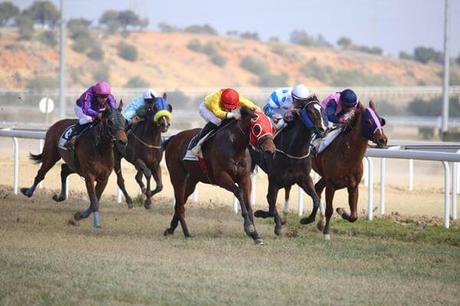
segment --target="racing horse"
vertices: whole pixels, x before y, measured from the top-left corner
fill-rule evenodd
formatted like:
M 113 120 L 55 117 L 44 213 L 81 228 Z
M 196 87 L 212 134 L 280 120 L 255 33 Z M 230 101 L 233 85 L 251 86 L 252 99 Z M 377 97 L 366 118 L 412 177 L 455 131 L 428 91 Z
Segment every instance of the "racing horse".
M 382 128 L 385 124 L 385 120 L 377 115 L 374 104 L 371 100 L 367 109 L 359 102 L 354 116 L 337 137 L 324 151 L 313 157 L 313 169 L 322 177 L 315 185 L 316 193 L 321 197 L 322 191 L 326 188 L 326 204 L 325 215 L 326 219 L 325 226 L 323 218 L 318 224 L 318 228 L 323 231 L 324 239 L 330 240 L 330 220 L 333 213 L 333 200 L 335 191 L 340 189 L 347 188 L 348 194 L 348 202 L 350 209 L 350 214 L 347 213 L 344 208 L 337 208 L 337 213 L 350 222 L 356 221 L 358 217 L 357 207 L 358 201 L 358 186 L 361 180 L 363 173 L 363 166 L 362 161 L 367 149 L 369 140 L 375 143 L 379 149 L 386 146 L 388 140 Z M 304 218 L 299 222 L 306 224 L 313 222 L 315 219 L 308 218 Z
M 163 189 L 160 163 L 163 155 L 161 147 L 161 133 L 165 133 L 170 126 L 172 107 L 167 101 L 166 93 L 161 97 L 156 97 L 152 95 L 147 103 L 145 111 L 141 115 L 141 121 L 134 125 L 132 129 L 128 133 L 128 142 L 124 152 L 120 152 L 117 147 L 114 151 L 115 155 L 115 162 L 114 167 L 117 178 L 117 183 L 124 195 L 129 209 L 133 207 L 133 202 L 126 190 L 121 168 L 121 160 L 123 157 L 129 162 L 134 165 L 137 171 L 135 178 L 146 198 L 143 205 L 147 209 L 151 207 L 151 197 Z M 150 180 L 153 175 L 157 187 L 152 191 L 150 185 Z M 144 175 L 146 179 L 147 187 L 144 185 L 142 179 Z
M 284 117 L 289 124 L 277 133 L 274 139 L 276 147 L 276 153 L 270 162 L 270 171 L 264 164 L 258 152 L 250 150 L 254 168 L 256 164 L 266 172 L 268 176 L 269 182 L 267 194 L 267 199 L 269 206 L 269 211 L 257 210 L 254 215 L 261 218 L 274 217 L 275 225 L 275 235 L 281 235 L 282 221 L 277 211 L 276 204 L 279 189 L 284 188 L 287 195 L 292 185 L 297 184 L 313 199 L 313 210 L 308 218 L 314 221 L 317 211 L 320 206 L 320 199 L 315 191 L 314 184 L 310 174 L 312 167 L 310 151 L 311 140 L 314 132 L 320 138 L 325 136 L 326 132 L 327 126 L 323 117 L 322 109 L 316 96 L 314 96 L 303 103 L 302 108 L 296 108 L 286 113 Z
M 57 122 L 50 127 L 46 134 L 45 141 L 42 153 L 37 155 L 30 154 L 30 158 L 37 163 L 42 163 L 35 178 L 32 186 L 28 188 L 21 188 L 21 192 L 28 197 L 32 196 L 36 187 L 44 178 L 47 172 L 62 158 L 64 162 L 61 167 L 61 191 L 59 195 L 54 195 L 53 199 L 59 202 L 65 200 L 66 196 L 66 178 L 73 173 L 77 173 L 85 179 L 86 187 L 90 201 L 90 206 L 86 210 L 75 213 L 74 218 L 77 221 L 89 217 L 93 212 L 93 224 L 95 228 L 100 228 L 99 205 L 100 198 L 107 184 L 109 176 L 113 168 L 114 162 L 113 146 L 115 142 L 127 143 L 127 137 L 125 131 L 125 120 L 121 114 L 122 104 L 121 100 L 118 109 L 107 108 L 102 114 L 102 118 L 93 122 L 91 126 L 79 138 L 74 151 L 70 151 L 66 149 L 59 143 L 62 135 L 70 134 L 70 127 L 76 124 L 79 121 L 75 119 L 64 119 Z
M 166 163 L 174 190 L 175 202 L 175 211 L 169 227 L 164 232 L 165 236 L 173 234 L 179 221 L 185 237 L 191 236 L 185 220 L 185 204 L 189 196 L 193 193 L 198 182 L 217 185 L 231 192 L 239 201 L 244 222 L 244 230 L 247 235 L 253 238 L 256 244 L 264 244 L 255 228 L 252 209 L 249 201 L 251 189 L 251 161 L 249 152 L 247 148 L 250 143 L 269 155 L 275 153 L 275 146 L 273 142 L 273 128 L 268 117 L 261 113 L 242 107 L 240 111 L 241 118 L 237 120 L 227 120 L 222 123 L 220 128 L 207 141 L 202 147 L 203 159 L 196 161 L 184 161 L 183 158 L 191 139 L 198 134 L 199 129 L 185 130 L 171 137 L 164 143 Z

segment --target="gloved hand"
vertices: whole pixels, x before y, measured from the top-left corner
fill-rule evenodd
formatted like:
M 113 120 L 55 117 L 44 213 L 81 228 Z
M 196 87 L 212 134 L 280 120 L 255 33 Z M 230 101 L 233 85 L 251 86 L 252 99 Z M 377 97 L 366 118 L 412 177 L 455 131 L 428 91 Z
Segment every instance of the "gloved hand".
M 349 121 L 354 116 L 355 112 L 356 111 L 352 110 L 351 111 L 342 116 L 342 118 L 340 118 L 339 122 L 341 123 L 345 123 Z
M 275 121 L 275 125 L 274 123 L 276 129 L 278 130 L 285 126 L 285 121 L 283 119 L 279 119 L 276 123 Z
M 228 119 L 235 118 L 233 119 L 239 120 L 241 118 L 241 114 L 239 110 L 240 109 L 236 109 L 230 112 L 227 112 L 226 117 Z

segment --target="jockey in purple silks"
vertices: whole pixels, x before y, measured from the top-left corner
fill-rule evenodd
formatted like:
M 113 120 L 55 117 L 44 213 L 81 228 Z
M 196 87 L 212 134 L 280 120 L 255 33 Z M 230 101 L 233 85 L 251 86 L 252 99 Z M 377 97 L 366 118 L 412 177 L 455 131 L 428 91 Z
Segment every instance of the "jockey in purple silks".
M 86 90 L 79 98 L 76 102 L 74 109 L 76 115 L 79 120 L 78 124 L 74 128 L 71 135 L 69 136 L 69 140 L 65 146 L 69 148 L 74 146 L 79 134 L 89 126 L 96 118 L 100 119 L 104 110 L 108 107 L 113 109 L 116 108 L 116 101 L 112 94 L 110 85 L 106 82 L 100 81 Z
M 335 124 L 342 124 L 349 120 L 349 119 L 353 117 L 358 102 L 356 94 L 350 89 L 345 89 L 344 91 L 338 92 L 333 93 L 328 96 L 321 102 L 321 106 L 325 111 L 326 114 L 329 121 Z

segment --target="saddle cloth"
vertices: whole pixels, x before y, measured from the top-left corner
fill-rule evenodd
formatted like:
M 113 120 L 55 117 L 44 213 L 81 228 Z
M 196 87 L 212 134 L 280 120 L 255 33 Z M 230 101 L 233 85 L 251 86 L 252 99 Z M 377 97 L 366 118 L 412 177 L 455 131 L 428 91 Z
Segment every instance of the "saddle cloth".
M 69 137 L 71 134 L 75 126 L 76 125 L 71 125 L 65 130 L 59 139 L 58 144 L 59 149 L 68 150 L 64 145 L 66 144 L 69 139 Z
M 343 128 L 337 128 L 328 133 L 326 137 L 314 139 L 312 142 L 312 146 L 314 150 L 315 153 L 318 154 L 325 150 L 337 137 L 341 132 L 342 132 Z

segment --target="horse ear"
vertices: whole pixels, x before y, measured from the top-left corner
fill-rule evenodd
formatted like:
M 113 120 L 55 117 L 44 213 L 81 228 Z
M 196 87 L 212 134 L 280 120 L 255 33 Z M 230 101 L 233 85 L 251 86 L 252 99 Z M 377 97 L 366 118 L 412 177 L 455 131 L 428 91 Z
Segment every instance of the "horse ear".
M 369 107 L 374 110 L 375 110 L 375 104 L 372 99 L 371 101 L 370 99 L 369 103 Z
M 163 94 L 163 99 L 167 100 L 167 94 L 165 91 Z
M 123 107 L 123 102 L 121 98 L 120 101 L 118 108 L 118 111 L 122 111 Z
M 386 120 L 384 118 L 380 118 L 380 123 L 382 127 L 386 124 Z
M 168 104 L 168 110 L 171 114 L 173 109 L 173 108 L 171 104 Z
M 151 98 L 154 99 L 155 99 L 155 95 L 154 97 L 153 93 L 150 93 Z

